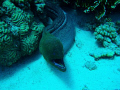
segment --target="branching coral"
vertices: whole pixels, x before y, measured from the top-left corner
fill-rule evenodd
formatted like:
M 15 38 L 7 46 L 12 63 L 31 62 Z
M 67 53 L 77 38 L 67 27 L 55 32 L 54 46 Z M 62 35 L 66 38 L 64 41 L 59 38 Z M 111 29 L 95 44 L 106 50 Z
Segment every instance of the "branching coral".
M 103 25 L 98 26 L 95 30 L 94 34 L 96 39 L 101 42 L 102 42 L 104 47 L 108 47 L 110 43 L 111 44 L 113 42 L 115 42 L 117 35 L 116 28 L 114 27 L 114 23 L 110 22 L 107 23 Z
M 106 10 L 110 10 L 115 8 L 119 3 L 120 5 L 120 0 L 73 0 L 75 1 L 71 0 L 61 0 L 64 2 L 68 4 L 74 5 L 73 4 L 77 7 L 80 7 L 85 8 L 84 12 L 87 13 L 89 13 L 91 11 L 95 11 L 96 13 L 96 14 L 95 18 L 99 20 L 100 19 L 106 14 Z
M 97 40 L 98 41 L 102 43 L 104 47 L 99 49 L 97 49 L 93 52 L 89 54 L 92 56 L 97 60 L 101 59 L 99 58 L 103 58 L 110 57 L 108 58 L 115 56 L 116 55 L 120 55 L 120 39 L 119 41 L 120 38 L 117 32 L 118 28 L 116 27 L 115 23 L 111 22 L 108 22 L 103 25 L 101 25 L 96 28 L 94 33 L 95 37 Z

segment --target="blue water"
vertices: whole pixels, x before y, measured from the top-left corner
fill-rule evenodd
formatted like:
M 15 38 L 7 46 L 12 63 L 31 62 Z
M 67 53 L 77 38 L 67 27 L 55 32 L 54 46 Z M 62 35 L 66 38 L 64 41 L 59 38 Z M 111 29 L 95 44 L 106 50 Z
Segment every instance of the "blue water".
M 82 12 L 78 13 L 77 14 L 75 10 L 65 10 L 72 18 L 74 22 L 76 35 L 75 38 L 75 42 L 64 58 L 64 62 L 67 68 L 66 72 L 62 72 L 57 69 L 51 65 L 47 62 L 46 61 L 40 53 L 39 51 L 35 52 L 32 56 L 22 58 L 10 67 L 8 67 L 0 66 L 0 90 L 62 90 L 112 90 L 120 90 L 120 56 L 115 56 L 115 57 L 111 59 L 107 58 L 98 60 L 100 61 L 95 61 L 95 59 L 89 55 L 91 51 L 93 52 L 97 50 L 95 49 L 101 48 L 96 43 L 95 37 L 93 33 L 94 32 L 87 29 L 89 28 L 84 25 L 87 21 L 91 22 L 93 17 L 94 19 L 94 15 L 90 14 L 87 14 L 87 15 Z M 120 13 L 113 13 L 109 15 L 111 17 L 113 21 L 120 20 Z M 88 64 L 88 69 L 86 66 L 86 62 L 92 62 L 92 64 Z

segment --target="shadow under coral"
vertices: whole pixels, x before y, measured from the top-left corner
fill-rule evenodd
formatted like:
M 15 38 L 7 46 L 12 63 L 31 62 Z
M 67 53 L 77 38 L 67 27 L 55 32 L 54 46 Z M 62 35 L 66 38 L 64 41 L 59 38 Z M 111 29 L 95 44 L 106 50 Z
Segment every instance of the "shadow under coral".
M 0 66 L 0 80 L 2 80 L 6 78 L 9 78 L 10 77 L 23 68 L 27 65 L 37 60 L 41 57 L 41 53 L 40 55 L 39 50 L 38 50 L 34 52 L 33 53 L 31 56 L 27 56 L 23 57 L 17 61 L 17 62 L 10 66 L 9 67 L 5 66 Z

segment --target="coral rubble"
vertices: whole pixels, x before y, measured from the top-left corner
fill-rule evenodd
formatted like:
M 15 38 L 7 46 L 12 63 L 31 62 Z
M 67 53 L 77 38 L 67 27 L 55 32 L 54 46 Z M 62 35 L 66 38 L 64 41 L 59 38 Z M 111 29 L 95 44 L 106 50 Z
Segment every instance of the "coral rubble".
M 92 70 L 98 69 L 97 68 L 97 67 L 95 63 L 91 61 L 87 61 L 85 64 L 85 67 L 91 71 Z

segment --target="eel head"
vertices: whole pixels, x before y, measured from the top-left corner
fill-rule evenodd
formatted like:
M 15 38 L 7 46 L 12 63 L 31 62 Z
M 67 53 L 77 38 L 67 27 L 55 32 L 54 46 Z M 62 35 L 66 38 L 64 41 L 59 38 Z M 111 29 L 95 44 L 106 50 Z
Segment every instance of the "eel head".
M 59 39 L 57 38 L 53 35 L 49 33 L 44 33 L 42 36 L 42 37 L 39 44 L 39 49 L 46 61 L 50 63 L 52 65 L 59 69 L 59 70 L 64 72 L 65 70 L 66 72 L 66 69 L 65 65 L 63 61 L 64 54 L 63 50 L 63 46 Z

